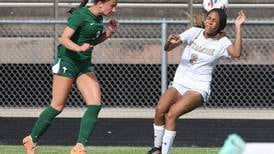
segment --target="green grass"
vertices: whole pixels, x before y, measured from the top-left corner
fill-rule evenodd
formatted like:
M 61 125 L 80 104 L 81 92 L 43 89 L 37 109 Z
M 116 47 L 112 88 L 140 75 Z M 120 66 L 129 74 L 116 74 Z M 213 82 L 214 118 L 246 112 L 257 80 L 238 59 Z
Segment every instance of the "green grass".
M 146 153 L 149 149 L 149 147 L 123 147 L 93 146 L 89 146 L 91 147 L 87 147 L 87 150 L 88 154 L 146 154 Z M 217 154 L 219 148 L 208 148 L 188 147 L 176 147 L 172 149 L 172 154 Z M 69 154 L 70 152 L 71 147 L 69 146 L 39 146 L 39 154 Z M 23 154 L 24 152 L 23 146 L 0 145 L 0 154 Z

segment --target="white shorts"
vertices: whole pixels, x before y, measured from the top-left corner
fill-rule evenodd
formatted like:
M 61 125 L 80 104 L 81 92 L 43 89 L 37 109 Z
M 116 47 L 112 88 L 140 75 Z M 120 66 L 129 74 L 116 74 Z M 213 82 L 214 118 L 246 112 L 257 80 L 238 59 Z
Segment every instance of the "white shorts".
M 173 87 L 174 88 L 182 95 L 189 90 L 195 91 L 201 94 L 203 98 L 203 103 L 206 103 L 208 101 L 209 93 L 203 90 L 190 88 L 185 86 L 184 85 L 171 82 L 169 85 L 169 87 Z

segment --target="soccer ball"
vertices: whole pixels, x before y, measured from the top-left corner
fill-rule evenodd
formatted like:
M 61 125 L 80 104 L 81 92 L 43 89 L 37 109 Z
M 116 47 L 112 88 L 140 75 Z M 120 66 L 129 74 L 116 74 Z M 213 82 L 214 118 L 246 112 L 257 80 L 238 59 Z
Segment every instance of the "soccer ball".
M 227 9 L 228 7 L 228 0 L 203 0 L 203 5 L 204 9 L 208 12 L 212 9 L 215 8 Z

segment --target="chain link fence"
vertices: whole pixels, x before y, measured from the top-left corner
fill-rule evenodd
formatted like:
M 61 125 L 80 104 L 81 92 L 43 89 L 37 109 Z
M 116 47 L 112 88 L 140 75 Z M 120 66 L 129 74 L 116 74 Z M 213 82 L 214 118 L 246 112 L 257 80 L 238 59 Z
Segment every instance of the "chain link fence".
M 98 78 L 101 84 L 103 103 L 105 107 L 116 108 L 154 108 L 161 93 L 162 35 L 164 35 L 162 29 L 162 24 L 167 23 L 166 35 L 173 33 L 180 33 L 188 28 L 187 22 L 150 21 L 127 21 L 121 21 L 119 30 L 114 37 L 95 47 L 94 52 L 93 60 Z M 49 21 L 37 22 L 26 21 L 26 23 L 10 22 L 2 20 L 0 26 L 0 92 L 0 106 L 6 108 L 12 108 L 21 107 L 32 108 L 43 107 L 49 105 L 51 98 L 51 82 L 52 78 L 51 67 L 54 55 L 54 25 L 56 25 L 57 33 L 61 34 L 66 22 Z M 212 92 L 209 101 L 204 107 L 207 108 L 243 108 L 268 109 L 274 107 L 273 77 L 274 55 L 274 25 L 272 21 L 253 21 L 246 24 L 243 30 L 243 49 L 241 58 L 232 60 L 222 59 L 215 71 L 212 84 Z M 184 47 L 180 47 L 167 54 L 167 83 L 171 82 Z M 68 100 L 67 106 L 72 107 L 83 107 L 84 103 L 76 88 L 74 87 Z M 231 20 L 225 30 L 230 38 L 234 40 L 234 26 Z

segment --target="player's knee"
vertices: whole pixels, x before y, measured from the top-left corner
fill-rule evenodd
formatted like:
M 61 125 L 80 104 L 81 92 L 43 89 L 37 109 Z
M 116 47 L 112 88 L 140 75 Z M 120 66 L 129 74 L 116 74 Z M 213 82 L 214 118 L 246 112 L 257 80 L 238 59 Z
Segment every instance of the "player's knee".
M 164 116 L 166 114 L 165 109 L 161 106 L 157 105 L 156 108 L 156 115 L 159 116 Z
M 165 120 L 168 121 L 176 121 L 177 117 L 175 113 L 171 112 L 168 112 L 165 116 Z

